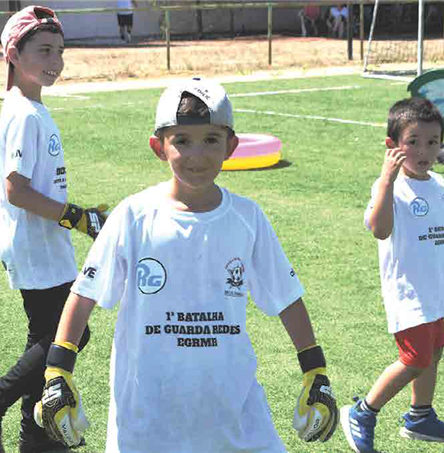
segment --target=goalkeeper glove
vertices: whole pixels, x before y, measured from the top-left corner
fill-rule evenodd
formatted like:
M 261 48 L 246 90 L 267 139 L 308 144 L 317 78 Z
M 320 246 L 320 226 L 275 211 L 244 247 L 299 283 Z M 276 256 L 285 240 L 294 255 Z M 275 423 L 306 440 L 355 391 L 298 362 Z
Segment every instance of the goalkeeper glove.
M 70 447 L 78 446 L 82 441 L 82 434 L 89 426 L 82 405 L 81 398 L 73 382 L 72 373 L 78 348 L 70 343 L 57 344 L 53 343 L 50 348 L 47 359 L 47 368 L 45 374 L 46 383 L 44 389 L 42 399 L 34 408 L 34 419 L 39 426 L 45 429 L 49 437 Z
M 294 414 L 293 426 L 298 432 L 299 437 L 305 441 L 310 442 L 318 440 L 324 442 L 330 439 L 336 429 L 338 422 L 338 411 L 335 399 L 333 395 L 329 380 L 326 375 L 326 363 L 322 350 L 320 346 L 314 346 L 299 352 L 298 357 L 303 373 L 303 388 L 298 398 Z
M 106 212 L 109 206 L 105 204 L 102 204 L 95 208 L 84 209 L 74 204 L 66 203 L 65 207 L 59 220 L 59 225 L 68 229 L 75 228 L 81 232 L 88 235 L 95 240 L 106 220 L 107 216 Z

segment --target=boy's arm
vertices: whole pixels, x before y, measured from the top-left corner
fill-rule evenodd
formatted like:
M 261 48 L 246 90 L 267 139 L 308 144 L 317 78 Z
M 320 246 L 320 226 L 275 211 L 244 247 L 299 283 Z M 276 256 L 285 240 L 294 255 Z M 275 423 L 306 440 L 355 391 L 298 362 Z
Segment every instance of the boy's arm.
M 375 238 L 383 240 L 389 237 L 392 233 L 394 221 L 393 202 L 394 183 L 381 178 L 378 184 L 375 202 L 370 214 L 368 223 Z
M 297 351 L 300 365 L 303 372 L 303 388 L 298 398 L 294 414 L 293 425 L 302 439 L 309 442 L 318 440 L 324 442 L 330 439 L 336 429 L 339 419 L 337 406 L 330 386 L 330 382 L 326 375 L 326 363 L 321 347 L 317 346 L 311 322 L 303 300 L 300 298 L 281 312 L 279 316 Z
M 6 195 L 9 203 L 17 207 L 58 223 L 62 227 L 70 229 L 75 228 L 79 231 L 90 236 L 94 239 L 96 238 L 106 220 L 106 213 L 108 205 L 100 205 L 96 208 L 84 209 L 68 203 L 64 204 L 50 198 L 33 189 L 30 184 L 30 180 L 16 172 L 12 172 L 6 179 Z
M 33 189 L 30 185 L 30 180 L 16 172 L 12 172 L 6 179 L 6 193 L 8 201 L 16 207 L 24 209 L 42 217 L 58 222 L 62 215 L 64 208 L 64 204 L 47 197 Z
M 369 217 L 369 225 L 374 236 L 378 239 L 384 240 L 390 236 L 393 230 L 394 218 L 393 203 L 394 183 L 405 159 L 405 153 L 399 148 L 388 148 L 386 153 L 377 190 L 375 202 Z
M 68 342 L 77 346 L 78 346 L 85 329 L 91 313 L 96 304 L 94 300 L 87 298 L 71 292 L 66 303 L 59 323 L 57 333 L 55 339 L 55 343 L 61 343 Z
M 84 413 L 80 396 L 74 384 L 72 375 L 78 350 L 78 345 L 85 329 L 90 315 L 95 305 L 95 301 L 71 292 L 66 303 L 61 318 L 55 340 L 48 353 L 45 375 L 46 382 L 41 402 L 36 405 L 34 412 L 34 417 L 37 424 L 44 428 L 50 437 L 70 447 L 79 445 L 82 439 L 82 433 L 90 426 Z
M 302 299 L 299 299 L 281 312 L 279 315 L 282 322 L 289 336 L 298 352 L 316 344 L 316 341 L 310 319 L 304 303 Z

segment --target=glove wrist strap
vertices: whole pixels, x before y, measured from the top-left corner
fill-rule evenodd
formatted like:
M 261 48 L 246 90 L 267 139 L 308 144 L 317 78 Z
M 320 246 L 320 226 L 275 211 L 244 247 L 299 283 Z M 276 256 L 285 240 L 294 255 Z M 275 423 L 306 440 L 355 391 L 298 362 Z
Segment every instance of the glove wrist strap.
M 53 343 L 50 348 L 48 352 L 46 366 L 51 367 L 60 368 L 71 373 L 73 372 L 76 359 L 77 355 L 75 351 L 67 348 L 58 344 Z
M 321 346 L 314 346 L 304 350 L 298 353 L 298 358 L 302 372 L 305 373 L 316 368 L 326 368 L 326 362 Z
M 65 228 L 70 229 L 74 228 L 78 224 L 81 219 L 84 212 L 82 208 L 78 206 L 73 204 L 67 203 L 65 206 L 60 219 L 59 220 L 59 225 Z

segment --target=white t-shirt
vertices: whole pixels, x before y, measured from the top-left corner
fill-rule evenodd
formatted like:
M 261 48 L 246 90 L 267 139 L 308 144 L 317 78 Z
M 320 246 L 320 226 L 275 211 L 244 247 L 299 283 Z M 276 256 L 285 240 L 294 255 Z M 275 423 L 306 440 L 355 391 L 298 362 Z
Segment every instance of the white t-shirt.
M 114 210 L 91 249 L 83 269 L 73 286 L 73 292 L 95 300 L 101 307 L 112 308 L 120 301 L 111 361 L 111 399 L 108 424 L 107 453 L 284 453 L 285 449 L 273 425 L 264 391 L 255 378 L 257 361 L 246 330 L 246 310 L 249 292 L 258 307 L 268 315 L 276 315 L 302 296 L 303 288 L 284 253 L 270 224 L 256 203 L 222 189 L 223 202 L 211 212 L 197 213 L 175 211 L 165 199 L 166 184 L 162 183 L 126 199 Z
M 436 320 L 444 316 L 444 179 L 439 175 L 430 171 L 431 180 L 422 181 L 399 175 L 394 183 L 394 225 L 392 233 L 386 240 L 378 240 L 379 260 L 382 291 L 387 316 L 389 332 L 393 333 Z M 369 228 L 368 222 L 371 210 L 375 201 L 378 179 L 373 186 L 371 199 L 365 213 L 365 224 Z
M 35 190 L 50 198 L 63 203 L 67 202 L 67 192 L 66 171 L 60 133 L 49 112 L 45 106 L 21 96 L 17 89 L 13 88 L 7 94 L 2 108 L 0 120 L 0 259 L 6 266 L 11 289 L 45 289 L 57 286 L 74 280 L 78 274 L 69 230 L 62 228 L 55 222 L 14 206 L 7 201 L 6 192 L 6 178 L 14 171 L 30 180 L 30 186 Z
M 345 18 L 349 17 L 348 16 L 348 11 L 347 7 L 343 7 L 340 9 L 337 7 L 332 7 L 330 11 L 331 16 L 335 17 L 333 18 L 338 18 L 342 16 Z
M 131 0 L 117 0 L 117 7 L 118 9 L 122 9 L 126 8 L 127 9 L 131 9 L 133 8 L 133 4 Z M 118 11 L 118 14 L 121 15 L 127 15 L 132 14 L 132 11 Z

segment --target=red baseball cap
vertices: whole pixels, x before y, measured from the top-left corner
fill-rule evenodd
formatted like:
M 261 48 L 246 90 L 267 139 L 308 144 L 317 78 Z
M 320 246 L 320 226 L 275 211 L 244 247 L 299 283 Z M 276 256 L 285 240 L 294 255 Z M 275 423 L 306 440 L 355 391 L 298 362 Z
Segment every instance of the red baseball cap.
M 9 60 L 7 56 L 8 49 L 12 46 L 16 46 L 19 41 L 30 31 L 43 24 L 52 24 L 60 28 L 63 35 L 62 25 L 55 14 L 54 11 L 49 8 L 41 6 L 37 6 L 31 5 L 19 11 L 10 17 L 5 26 L 1 35 L 1 42 L 7 67 L 7 84 L 6 89 L 9 90 L 12 86 L 12 73 Z

